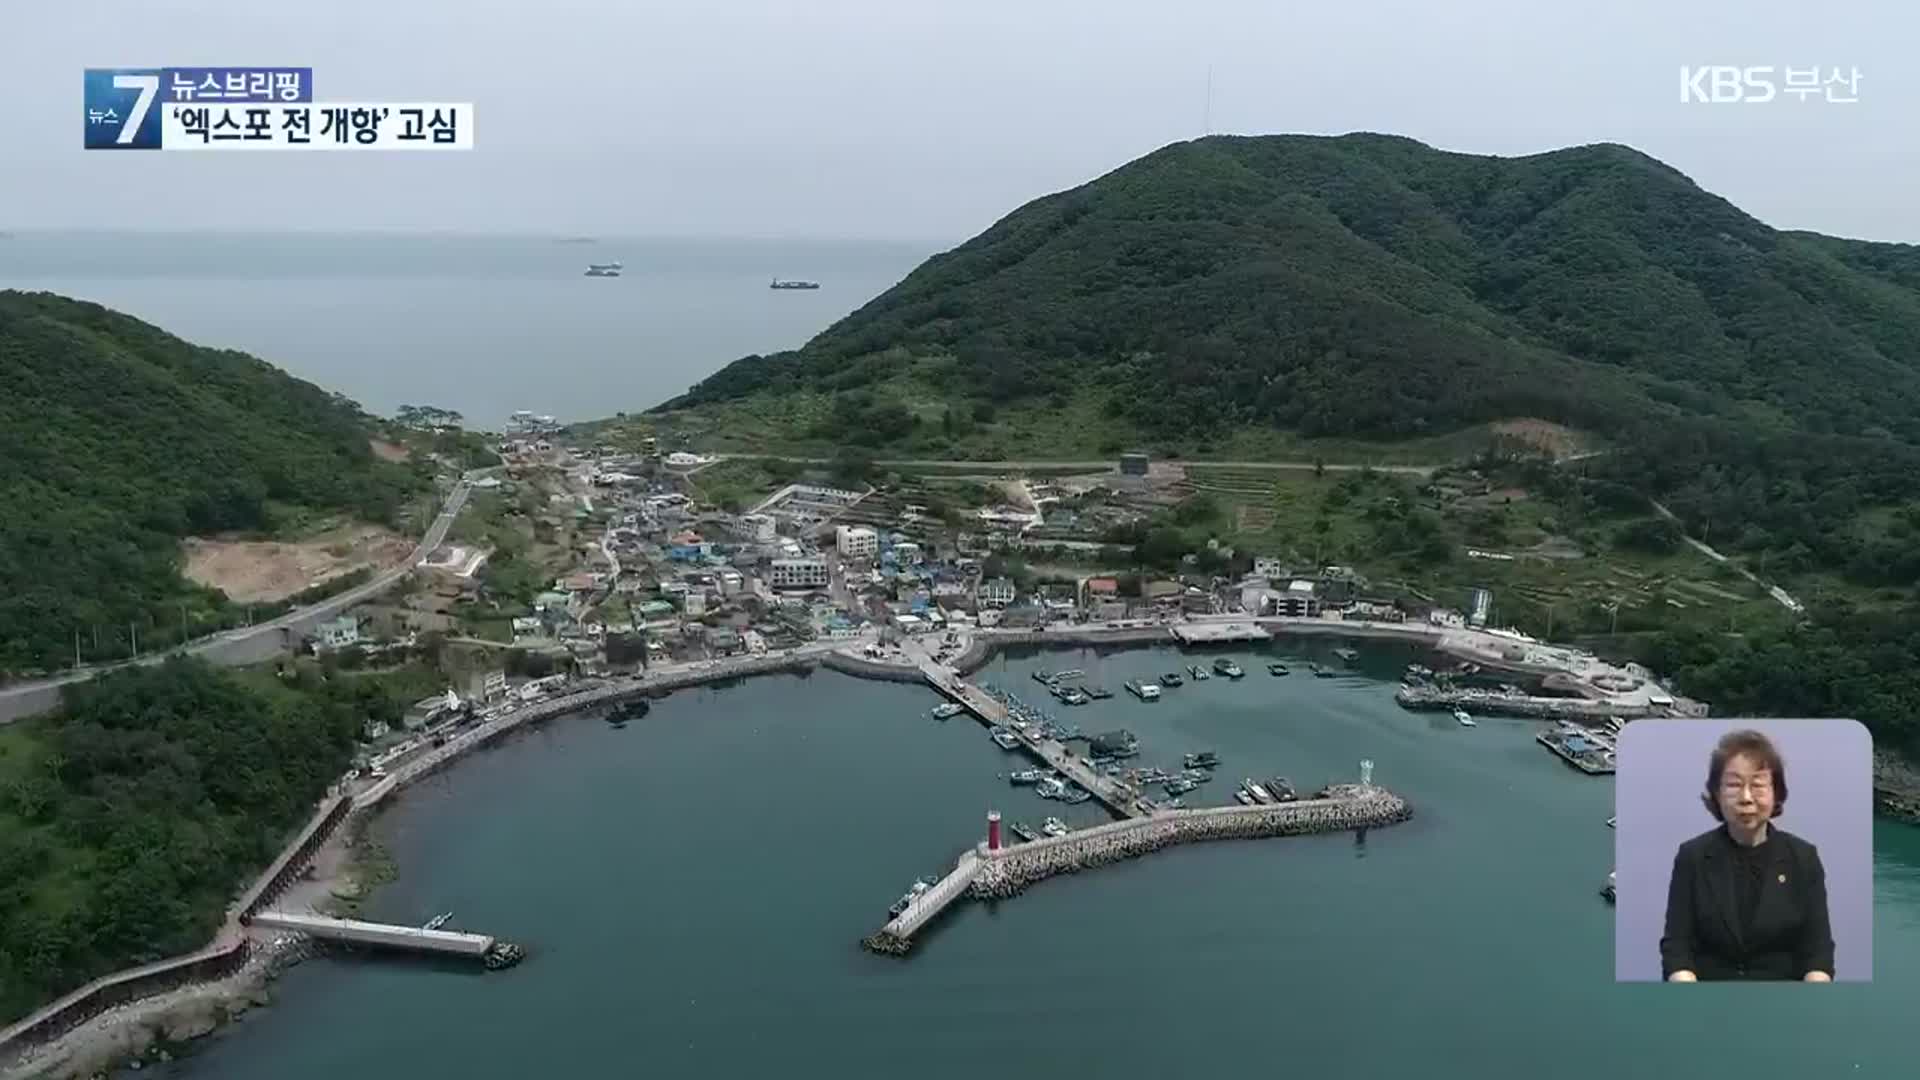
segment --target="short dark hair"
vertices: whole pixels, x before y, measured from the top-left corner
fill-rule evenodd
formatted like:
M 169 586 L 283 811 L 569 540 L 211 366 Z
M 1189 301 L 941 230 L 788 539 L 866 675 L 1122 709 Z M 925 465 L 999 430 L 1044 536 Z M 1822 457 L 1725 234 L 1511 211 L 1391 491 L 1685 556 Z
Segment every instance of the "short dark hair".
M 1728 733 L 1719 740 L 1710 756 L 1705 790 L 1701 800 L 1715 820 L 1724 821 L 1717 797 L 1727 762 L 1736 756 L 1745 755 L 1752 758 L 1771 774 L 1775 799 L 1770 817 L 1778 817 L 1783 811 L 1788 795 L 1787 777 L 1784 759 L 1768 737 L 1755 730 L 1741 730 Z

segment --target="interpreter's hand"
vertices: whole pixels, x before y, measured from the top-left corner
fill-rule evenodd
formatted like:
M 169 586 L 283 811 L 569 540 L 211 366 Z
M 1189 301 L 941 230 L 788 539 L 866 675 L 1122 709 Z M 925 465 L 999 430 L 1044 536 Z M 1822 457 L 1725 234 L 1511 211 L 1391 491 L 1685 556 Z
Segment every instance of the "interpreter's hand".
M 1811 983 L 1828 983 L 1832 982 L 1832 977 L 1829 973 L 1818 971 L 1810 971 L 1803 977 L 1803 981 Z
M 1677 970 L 1668 976 L 1667 981 L 1678 983 L 1693 983 L 1698 981 L 1695 973 L 1689 970 Z

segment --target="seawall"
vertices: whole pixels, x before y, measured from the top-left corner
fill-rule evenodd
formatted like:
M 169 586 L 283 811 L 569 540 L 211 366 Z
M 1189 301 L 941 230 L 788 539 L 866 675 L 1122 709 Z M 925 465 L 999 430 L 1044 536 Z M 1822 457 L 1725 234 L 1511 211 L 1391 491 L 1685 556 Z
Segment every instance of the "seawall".
M 1389 826 L 1411 819 L 1412 808 L 1403 798 L 1383 788 L 1335 784 L 1327 797 L 1285 804 L 1217 807 L 1162 812 L 1148 817 L 1115 822 L 995 850 L 980 845 L 964 854 L 949 879 L 965 879 L 965 896 L 985 900 L 1012 897 L 1038 882 L 1059 874 L 1076 873 L 1180 844 L 1213 840 L 1267 838 Z M 861 943 L 872 952 L 904 956 L 911 948 L 914 933 L 938 915 L 938 910 L 920 910 L 918 905 Z

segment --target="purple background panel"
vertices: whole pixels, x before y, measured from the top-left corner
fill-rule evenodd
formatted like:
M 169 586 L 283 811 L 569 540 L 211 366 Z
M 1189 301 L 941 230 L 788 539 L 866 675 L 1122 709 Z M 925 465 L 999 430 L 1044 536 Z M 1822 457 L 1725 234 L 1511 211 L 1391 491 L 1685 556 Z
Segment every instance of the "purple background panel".
M 1718 824 L 1701 803 L 1710 753 L 1720 737 L 1733 730 L 1754 729 L 1771 738 L 1784 760 L 1789 790 L 1784 811 L 1773 824 L 1816 845 L 1826 874 L 1830 922 L 1835 943 L 1835 981 L 1872 980 L 1872 738 L 1862 725 L 1851 719 L 1720 718 L 1647 718 L 1627 723 L 1619 740 L 1616 782 L 1616 875 L 1615 978 L 1620 981 L 1660 981 L 1660 948 L 1668 883 L 1677 846 Z

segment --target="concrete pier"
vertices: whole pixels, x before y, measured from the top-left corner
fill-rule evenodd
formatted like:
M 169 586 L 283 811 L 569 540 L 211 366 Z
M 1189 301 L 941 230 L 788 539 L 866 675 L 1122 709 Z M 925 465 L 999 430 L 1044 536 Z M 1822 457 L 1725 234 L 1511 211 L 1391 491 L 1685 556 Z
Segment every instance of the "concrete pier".
M 1459 708 L 1473 712 L 1550 719 L 1604 719 L 1612 716 L 1633 719 L 1649 715 L 1654 711 L 1645 704 L 1622 701 L 1596 700 L 1511 694 L 1473 689 L 1446 690 L 1428 686 L 1406 685 L 1396 691 L 1395 699 L 1402 707 L 1415 710 L 1441 710 Z
M 1250 620 L 1245 623 L 1186 623 L 1173 625 L 1170 630 L 1171 636 L 1183 645 L 1202 645 L 1241 642 L 1264 642 L 1271 639 L 1272 634 Z
M 465 933 L 269 911 L 256 913 L 250 921 L 253 926 L 304 934 L 317 938 L 364 946 L 482 959 L 495 947 L 496 939 L 490 935 Z
M 1325 797 L 1292 803 L 1164 811 L 1004 848 L 992 849 L 984 842 L 962 855 L 946 877 L 862 944 L 871 951 L 891 955 L 906 955 L 918 930 L 963 895 L 987 900 L 1014 896 L 1036 882 L 1061 873 L 1075 873 L 1177 844 L 1207 840 L 1272 837 L 1380 827 L 1404 822 L 1412 816 L 1411 807 L 1398 795 L 1369 783 L 1330 786 Z
M 1111 812 L 1122 818 L 1144 817 L 1154 811 L 1142 798 L 1140 792 L 1124 782 L 1096 771 L 1062 742 L 1021 734 L 1021 744 L 1023 750 L 1090 793 Z M 962 705 L 979 720 L 992 725 L 1008 725 L 1012 718 L 1006 706 L 982 690 L 959 678 L 948 669 L 923 659 L 918 663 L 926 681 L 954 701 Z

